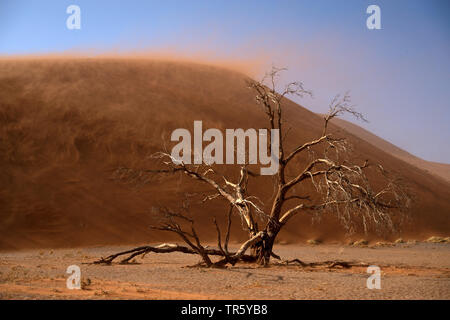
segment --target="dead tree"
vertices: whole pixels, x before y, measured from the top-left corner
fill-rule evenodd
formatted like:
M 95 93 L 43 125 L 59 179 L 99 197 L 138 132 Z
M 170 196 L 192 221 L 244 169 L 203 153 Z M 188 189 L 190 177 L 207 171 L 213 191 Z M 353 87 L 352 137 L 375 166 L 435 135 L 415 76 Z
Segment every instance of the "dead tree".
M 129 263 L 134 258 L 140 255 L 144 255 L 150 252 L 159 253 L 167 253 L 178 252 L 190 254 L 197 254 L 202 258 L 202 262 L 196 265 L 210 267 L 222 267 L 229 263 L 233 265 L 240 260 L 248 262 L 253 262 L 257 259 L 251 255 L 244 254 L 250 247 L 263 238 L 263 232 L 259 232 L 242 244 L 240 248 L 235 252 L 230 253 L 228 250 L 228 245 L 230 237 L 231 223 L 231 216 L 232 212 L 231 207 L 228 216 L 228 224 L 224 246 L 222 246 L 221 232 L 218 224 L 215 218 L 213 219 L 218 235 L 218 249 L 204 247 L 201 243 L 200 239 L 194 226 L 194 220 L 186 214 L 190 212 L 183 201 L 183 206 L 179 212 L 165 207 L 159 208 L 160 224 L 156 226 L 150 226 L 151 229 L 176 233 L 188 246 L 183 246 L 176 244 L 165 243 L 157 246 L 143 246 L 117 253 L 95 261 L 94 264 L 111 264 L 117 257 L 124 256 L 126 257 L 119 262 L 125 264 Z M 219 256 L 222 258 L 215 262 L 212 262 L 210 256 Z M 189 228 L 183 227 L 183 222 L 188 224 Z
M 377 231 L 394 229 L 393 215 L 404 214 L 410 203 L 409 196 L 397 179 L 393 179 L 380 165 L 372 165 L 367 161 L 358 164 L 348 161 L 349 145 L 346 139 L 336 137 L 328 131 L 328 124 L 336 117 L 348 113 L 362 120 L 366 119 L 351 106 L 348 94 L 335 97 L 330 104 L 329 111 L 324 117 L 324 124 L 322 132 L 316 139 L 298 144 L 289 150 L 285 145 L 287 133 L 283 117 L 284 105 L 288 96 L 299 96 L 312 95 L 300 82 L 291 82 L 280 93 L 276 86 L 278 76 L 284 69 L 274 68 L 260 81 L 249 79 L 247 83 L 267 118 L 269 129 L 279 129 L 279 139 L 278 170 L 275 176 L 275 193 L 266 205 L 257 197 L 248 193 L 248 179 L 258 179 L 258 175 L 248 169 L 247 165 L 241 165 L 238 180 L 234 181 L 220 174 L 210 165 L 189 165 L 172 158 L 170 154 L 162 152 L 155 154 L 154 158 L 159 159 L 163 169 L 139 170 L 120 168 L 116 171 L 119 177 L 127 179 L 140 179 L 157 174 L 183 174 L 201 183 L 208 185 L 213 193 L 204 199 L 221 198 L 227 201 L 232 211 L 237 213 L 248 233 L 248 239 L 237 252 L 230 254 L 227 248 L 222 248 L 219 225 L 215 223 L 218 234 L 218 249 L 207 249 L 202 246 L 193 226 L 193 220 L 188 220 L 184 215 L 171 215 L 169 224 L 161 225 L 158 229 L 177 233 L 189 247 L 174 246 L 137 248 L 132 254 L 142 254 L 150 251 L 157 252 L 171 252 L 176 251 L 199 254 L 206 266 L 233 264 L 240 260 L 254 260 L 263 265 L 267 265 L 273 255 L 273 246 L 276 238 L 282 228 L 296 215 L 313 213 L 317 217 L 325 213 L 336 214 L 343 225 L 350 233 L 361 226 L 366 233 L 373 228 Z M 365 172 L 370 169 L 375 170 L 384 178 L 385 186 L 375 189 L 370 183 Z M 174 218 L 185 220 L 192 224 L 190 232 L 182 230 L 180 226 L 174 222 Z M 312 192 L 306 195 L 298 193 L 298 186 L 312 186 Z M 215 264 L 208 256 L 218 256 L 223 257 Z M 114 255 L 106 259 L 98 262 L 112 262 Z M 252 249 L 250 255 L 244 255 L 248 249 Z M 271 139 L 267 138 L 269 151 Z

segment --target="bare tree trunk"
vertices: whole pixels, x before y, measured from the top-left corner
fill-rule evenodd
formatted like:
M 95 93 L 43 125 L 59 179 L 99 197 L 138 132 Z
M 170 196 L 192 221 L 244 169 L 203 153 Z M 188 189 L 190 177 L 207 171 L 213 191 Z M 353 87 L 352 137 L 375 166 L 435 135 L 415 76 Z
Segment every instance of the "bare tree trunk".
M 255 255 L 257 263 L 261 265 L 266 266 L 270 263 L 270 259 L 273 254 L 273 246 L 276 238 L 280 230 L 278 227 L 271 224 L 267 226 L 264 238 L 259 242 L 256 245 L 252 253 Z

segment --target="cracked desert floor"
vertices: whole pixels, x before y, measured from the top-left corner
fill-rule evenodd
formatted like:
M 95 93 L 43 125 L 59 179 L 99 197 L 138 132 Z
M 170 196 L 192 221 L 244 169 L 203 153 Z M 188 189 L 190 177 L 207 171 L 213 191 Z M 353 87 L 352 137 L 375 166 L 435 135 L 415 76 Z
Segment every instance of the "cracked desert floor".
M 275 252 L 285 259 L 298 258 L 306 262 L 333 260 L 352 261 L 376 265 L 381 268 L 381 289 L 368 290 L 366 283 L 369 276 L 365 267 L 353 267 L 349 269 L 305 268 L 295 265 L 275 265 L 265 268 L 250 264 L 241 264 L 224 269 L 209 269 L 193 267 L 200 259 L 196 256 L 177 253 L 167 254 L 149 254 L 142 258 L 137 258 L 133 264 L 94 265 L 89 263 L 99 258 L 131 247 L 98 247 L 50 250 L 35 250 L 0 253 L 0 299 L 7 299 L 450 299 L 450 244 L 415 243 L 417 244 L 399 244 L 386 247 L 356 247 L 336 244 L 316 245 L 277 245 Z M 82 290 L 68 290 L 65 282 L 69 276 L 65 271 L 69 265 L 77 265 L 81 268 Z

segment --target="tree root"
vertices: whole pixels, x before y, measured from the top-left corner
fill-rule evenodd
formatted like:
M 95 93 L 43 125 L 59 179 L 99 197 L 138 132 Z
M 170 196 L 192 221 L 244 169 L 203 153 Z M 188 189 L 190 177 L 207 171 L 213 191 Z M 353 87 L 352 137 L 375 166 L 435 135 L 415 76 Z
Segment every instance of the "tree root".
M 296 258 L 291 260 L 282 260 L 279 262 L 275 263 L 275 265 L 284 266 L 293 265 L 297 265 L 303 268 L 326 267 L 331 269 L 336 268 L 348 269 L 352 267 L 368 267 L 369 264 L 361 262 L 350 261 L 330 260 L 319 262 L 315 262 L 307 263 L 300 260 Z
M 120 264 L 129 264 L 132 259 L 140 255 L 145 256 L 148 252 L 161 253 L 167 253 L 178 252 L 197 255 L 198 252 L 189 247 L 176 244 L 165 243 L 157 246 L 143 246 L 132 249 L 125 251 L 113 254 L 107 257 L 103 257 L 89 264 L 103 264 L 108 265 L 112 264 L 115 259 L 122 256 L 127 256 L 118 263 Z M 225 266 L 228 261 L 224 254 L 221 250 L 212 248 L 205 248 L 205 253 L 209 255 L 216 256 L 224 257 L 225 258 L 211 265 L 215 267 Z M 229 253 L 228 260 L 231 257 L 237 257 L 236 261 L 239 260 L 245 262 L 253 262 L 256 260 L 253 256 L 241 254 L 240 256 L 237 256 L 238 253 Z M 208 266 L 202 262 L 194 266 Z
M 191 248 L 171 243 L 164 243 L 157 246 L 143 246 L 113 254 L 105 258 L 103 257 L 88 264 L 98 264 L 111 265 L 113 261 L 120 257 L 125 256 L 125 258 L 120 260 L 119 264 L 130 264 L 133 258 L 140 256 L 145 256 L 148 252 L 161 253 L 167 253 L 178 252 L 197 255 L 200 254 Z M 225 253 L 223 250 L 205 247 L 204 249 L 206 255 L 221 257 L 221 259 L 214 263 L 208 264 L 203 261 L 187 267 L 192 268 L 208 267 L 217 268 L 225 268 L 228 263 L 235 264 L 238 262 L 255 263 L 257 257 L 242 253 L 257 239 L 249 240 L 236 253 Z M 297 265 L 303 268 L 310 268 L 325 267 L 331 269 L 337 268 L 346 269 L 353 267 L 367 267 L 370 265 L 363 262 L 332 260 L 317 262 L 304 262 L 298 259 L 285 260 L 272 251 L 271 256 L 279 261 L 271 263 L 272 265 L 281 266 Z
M 198 252 L 188 247 L 169 243 L 164 243 L 157 246 L 143 246 L 113 254 L 107 257 L 103 257 L 88 264 L 99 264 L 110 265 L 118 258 L 125 255 L 125 259 L 120 260 L 119 264 L 130 264 L 133 258 L 140 256 L 145 256 L 148 252 L 161 253 L 166 253 L 179 252 L 189 254 L 198 255 Z M 319 262 L 312 262 L 308 263 L 296 258 L 286 261 L 272 251 L 271 256 L 279 261 L 270 263 L 275 266 L 291 266 L 295 265 L 304 268 L 310 268 L 325 267 L 331 269 L 337 268 L 342 269 L 348 269 L 354 267 L 366 267 L 370 265 L 362 262 L 348 261 L 330 260 Z M 224 254 L 223 249 L 206 248 L 204 249 L 206 254 L 213 256 L 223 257 L 215 263 L 207 264 L 203 261 L 193 265 L 185 266 L 188 268 L 199 268 L 204 267 L 221 268 L 225 268 L 228 263 L 235 264 L 238 262 L 252 263 L 256 262 L 256 257 L 252 256 L 253 255 L 242 254 L 243 248 L 241 248 L 240 252 Z

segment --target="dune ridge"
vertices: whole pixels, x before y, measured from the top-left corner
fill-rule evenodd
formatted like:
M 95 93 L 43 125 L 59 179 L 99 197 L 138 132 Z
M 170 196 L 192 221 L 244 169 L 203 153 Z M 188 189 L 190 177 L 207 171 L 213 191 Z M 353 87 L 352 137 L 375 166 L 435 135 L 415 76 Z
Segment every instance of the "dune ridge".
M 424 160 L 406 151 L 383 139 L 357 125 L 349 121 L 342 119 L 336 119 L 335 124 L 352 134 L 363 139 L 378 148 L 385 151 L 398 158 L 432 174 L 449 182 L 450 182 L 450 164 L 436 162 Z

